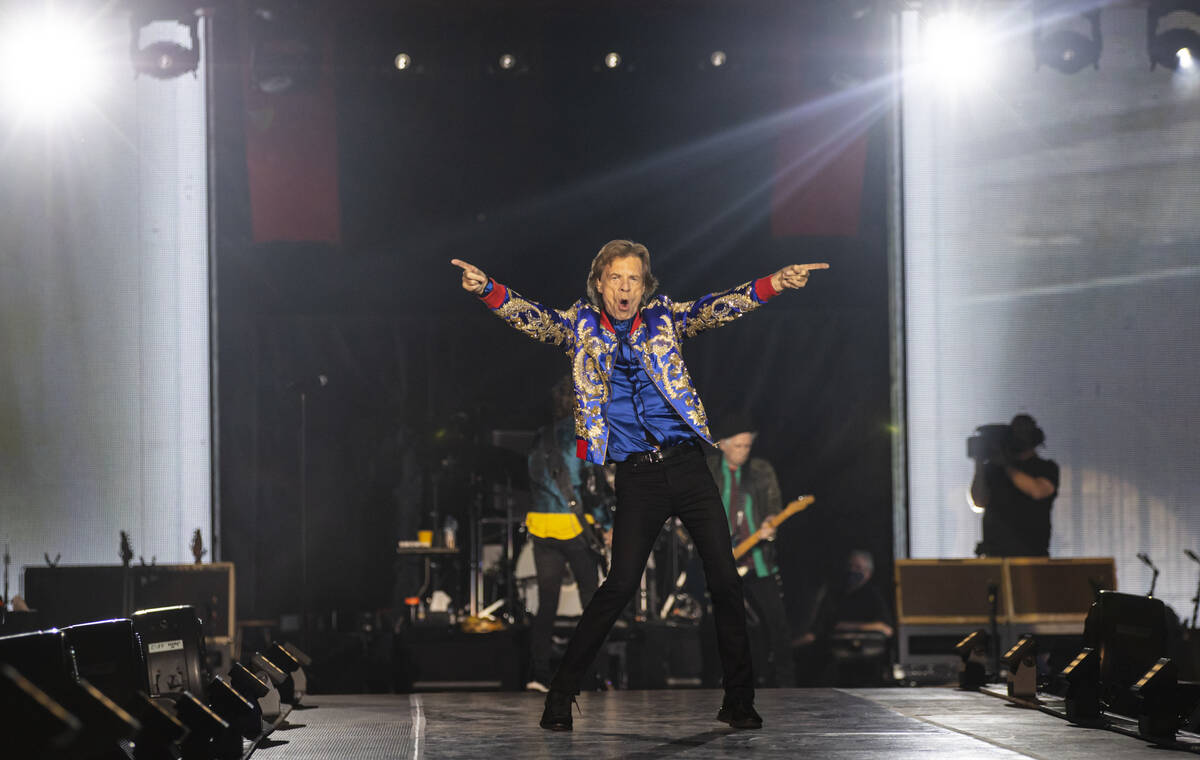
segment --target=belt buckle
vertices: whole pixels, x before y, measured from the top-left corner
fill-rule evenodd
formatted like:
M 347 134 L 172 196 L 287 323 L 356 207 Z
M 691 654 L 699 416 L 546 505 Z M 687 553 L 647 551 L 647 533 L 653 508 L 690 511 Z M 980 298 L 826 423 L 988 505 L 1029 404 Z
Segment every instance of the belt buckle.
M 664 456 L 663 451 L 659 449 L 655 449 L 647 453 L 647 457 L 650 462 L 658 463 L 663 461 L 665 457 Z

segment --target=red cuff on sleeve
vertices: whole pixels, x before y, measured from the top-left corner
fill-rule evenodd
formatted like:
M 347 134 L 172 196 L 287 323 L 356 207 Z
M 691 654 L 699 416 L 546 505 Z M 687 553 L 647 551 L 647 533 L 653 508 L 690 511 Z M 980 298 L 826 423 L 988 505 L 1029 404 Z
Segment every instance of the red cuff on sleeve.
M 507 289 L 493 279 L 491 279 L 493 288 L 489 294 L 480 298 L 490 309 L 497 309 L 503 304 L 507 294 Z
M 582 439 L 577 439 L 576 455 L 578 459 L 586 460 L 587 456 L 588 446 L 588 442 Z
M 780 293 L 774 288 L 771 282 L 771 276 L 766 276 L 755 281 L 754 288 L 756 295 L 761 301 L 766 301 Z

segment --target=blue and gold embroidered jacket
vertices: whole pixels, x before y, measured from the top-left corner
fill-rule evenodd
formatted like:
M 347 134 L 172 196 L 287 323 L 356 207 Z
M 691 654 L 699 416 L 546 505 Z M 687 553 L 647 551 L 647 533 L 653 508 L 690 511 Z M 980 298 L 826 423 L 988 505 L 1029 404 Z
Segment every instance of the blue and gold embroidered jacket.
M 608 437 L 607 407 L 610 397 L 610 380 L 618 339 L 606 313 L 582 298 L 566 310 L 553 309 L 523 297 L 493 280 L 491 289 L 481 300 L 506 323 L 533 339 L 561 347 L 571 363 L 576 403 L 574 413 L 578 457 L 600 465 L 606 461 Z M 654 384 L 683 420 L 704 440 L 712 443 L 705 411 L 683 360 L 679 345 L 683 339 L 728 323 L 757 308 L 777 293 L 765 277 L 722 292 L 710 294 L 693 301 L 675 302 L 663 295 L 654 295 L 640 311 L 630 329 L 630 342 Z

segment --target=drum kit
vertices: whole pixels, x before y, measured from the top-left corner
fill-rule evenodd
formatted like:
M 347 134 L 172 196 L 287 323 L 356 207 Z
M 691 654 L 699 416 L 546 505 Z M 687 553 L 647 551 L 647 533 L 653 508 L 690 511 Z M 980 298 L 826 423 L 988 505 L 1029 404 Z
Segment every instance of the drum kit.
M 466 553 L 467 584 L 465 604 L 461 606 L 461 619 L 491 621 L 501 625 L 519 623 L 538 612 L 538 584 L 533 555 L 533 543 L 525 533 L 524 522 L 530 503 L 526 458 L 536 433 L 522 430 L 491 430 L 482 451 L 464 459 L 473 459 L 469 479 L 479 486 L 466 511 L 467 541 L 458 549 Z M 633 620 L 640 622 L 649 620 L 698 621 L 702 611 L 701 590 L 686 584 L 688 562 L 695 556 L 692 544 L 676 517 L 666 522 L 648 562 L 632 606 Z M 578 585 L 568 569 L 559 596 L 557 616 L 571 618 L 583 614 Z M 430 593 L 428 568 L 422 592 Z

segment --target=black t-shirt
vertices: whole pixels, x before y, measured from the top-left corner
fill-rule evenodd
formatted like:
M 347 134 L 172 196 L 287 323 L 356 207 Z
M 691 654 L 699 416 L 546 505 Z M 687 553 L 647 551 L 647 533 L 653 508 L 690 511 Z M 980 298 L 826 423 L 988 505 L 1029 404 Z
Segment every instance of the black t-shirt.
M 851 591 L 839 589 L 826 589 L 820 601 L 811 632 L 820 637 L 827 637 L 833 633 L 837 623 L 859 623 L 882 622 L 892 626 L 892 619 L 889 606 L 882 593 L 872 583 L 868 582 Z
M 992 557 L 1015 556 L 1048 556 L 1051 526 L 1050 512 L 1059 487 L 1059 466 L 1053 461 L 1035 456 L 1029 459 L 1011 462 L 1012 467 L 1035 478 L 1045 478 L 1054 485 L 1055 492 L 1045 499 L 1035 500 L 1016 487 L 1002 466 L 992 463 L 984 465 L 983 474 L 989 495 L 983 518 L 983 553 Z

